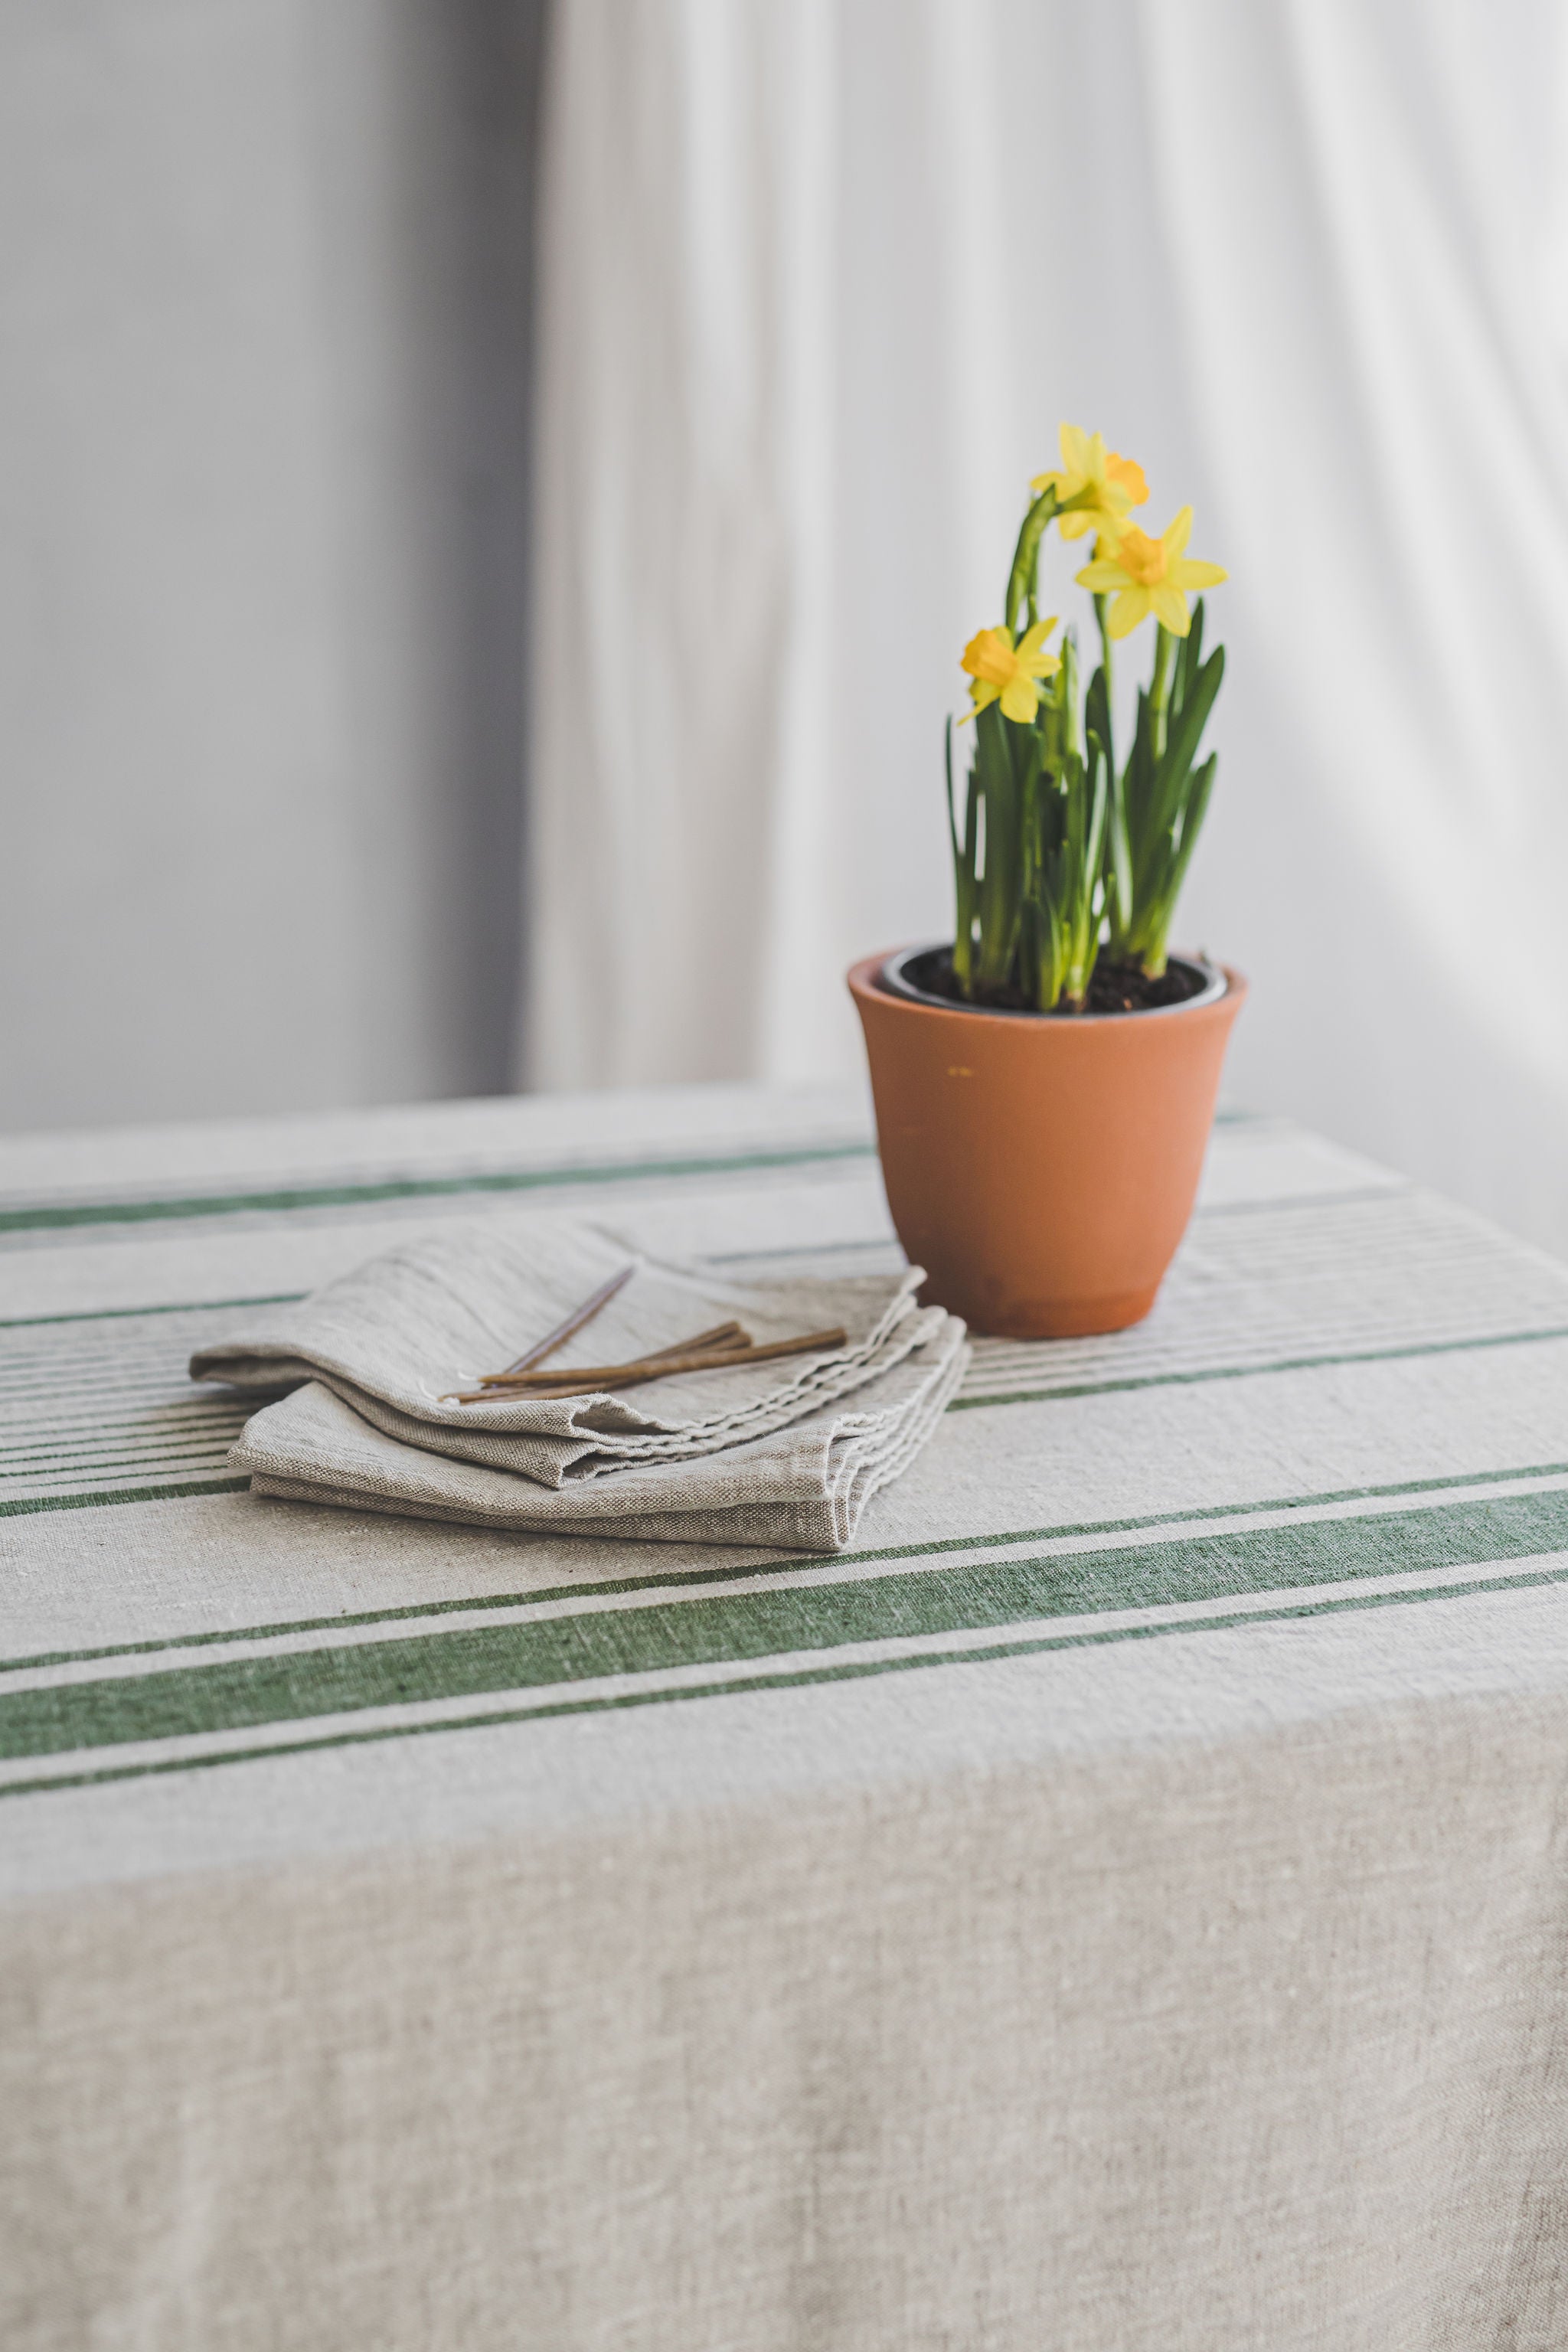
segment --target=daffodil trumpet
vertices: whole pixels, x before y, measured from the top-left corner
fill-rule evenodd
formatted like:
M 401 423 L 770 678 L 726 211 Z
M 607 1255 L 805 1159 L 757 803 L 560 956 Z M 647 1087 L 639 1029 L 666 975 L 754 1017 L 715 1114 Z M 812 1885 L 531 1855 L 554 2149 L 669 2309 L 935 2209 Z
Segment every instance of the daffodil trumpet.
M 1152 613 L 1162 626 L 1176 636 L 1185 637 L 1191 622 L 1186 593 L 1220 584 L 1227 576 L 1222 566 L 1186 558 L 1184 551 L 1192 527 L 1192 508 L 1182 508 L 1160 539 L 1152 539 L 1132 525 L 1116 533 L 1109 549 L 1098 544 L 1095 560 L 1077 574 L 1077 582 L 1100 596 L 1113 594 L 1106 627 L 1109 637 L 1120 639 Z
M 1141 467 L 1072 425 L 1062 426 L 1059 467 L 1035 478 L 1015 550 L 1000 626 L 979 630 L 963 649 L 974 744 L 960 821 L 952 769 L 952 722 L 947 731 L 948 805 L 957 914 L 952 965 L 959 990 L 972 1000 L 1083 1011 L 1099 957 L 1157 978 L 1164 971 L 1172 921 L 1212 793 L 1216 758 L 1196 759 L 1224 672 L 1223 648 L 1203 657 L 1204 604 L 1188 597 L 1226 579 L 1222 568 L 1186 556 L 1193 511 L 1184 507 L 1157 539 L 1128 519 L 1149 495 Z M 1058 623 L 1038 618 L 1038 569 L 1051 523 L 1065 541 L 1095 532 L 1093 558 L 1076 576 L 1092 596 L 1101 657 L 1082 688 L 1077 646 L 1070 628 L 1054 653 L 1046 646 Z M 1152 616 L 1156 625 L 1152 676 L 1138 696 L 1131 751 L 1120 771 L 1113 753 L 1112 646 Z
M 1088 435 L 1065 422 L 1059 431 L 1060 468 L 1035 478 L 1030 486 L 1032 493 L 1054 492 L 1064 541 L 1080 537 L 1092 530 L 1114 547 L 1131 508 L 1147 501 L 1149 492 L 1142 467 L 1106 448 L 1101 434 Z
M 1024 725 L 1035 720 L 1040 699 L 1040 682 L 1059 668 L 1059 657 L 1046 649 L 1046 641 L 1058 625 L 1055 615 L 1044 622 L 1034 622 L 1016 646 L 1012 626 L 980 630 L 965 647 L 961 665 L 970 676 L 973 716 L 997 702 L 1004 717 Z

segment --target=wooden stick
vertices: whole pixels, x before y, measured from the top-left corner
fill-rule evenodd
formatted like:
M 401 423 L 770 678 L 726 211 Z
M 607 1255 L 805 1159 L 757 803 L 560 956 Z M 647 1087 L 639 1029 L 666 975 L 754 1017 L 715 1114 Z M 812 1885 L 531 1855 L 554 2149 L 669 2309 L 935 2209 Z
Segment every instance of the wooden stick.
M 724 1351 L 743 1353 L 754 1344 L 738 1323 L 731 1322 L 630 1360 L 608 1364 L 536 1370 L 481 1376 L 481 1386 L 526 1389 L 566 1383 L 579 1385 L 672 1358 Z
M 721 1347 L 730 1347 L 744 1349 L 753 1345 L 751 1336 L 738 1321 L 732 1320 L 711 1328 L 688 1340 L 671 1344 L 666 1348 L 648 1351 L 647 1357 L 637 1360 L 652 1360 L 661 1357 Z M 566 1377 L 571 1368 L 562 1368 L 561 1377 Z
M 582 1371 L 564 1367 L 546 1392 L 565 1388 L 578 1393 L 600 1385 L 629 1385 L 681 1372 L 745 1365 L 846 1344 L 846 1334 L 841 1327 L 829 1331 L 807 1334 L 760 1347 L 697 1350 L 675 1355 L 666 1352 L 617 1366 L 588 1368 Z M 541 1392 L 530 1383 L 528 1393 Z
M 602 1374 L 626 1370 L 627 1364 L 590 1364 L 587 1371 L 575 1371 L 565 1364 L 559 1371 L 481 1371 L 479 1389 L 447 1390 L 441 1404 L 479 1404 L 486 1391 L 500 1396 L 509 1390 L 532 1390 L 539 1384 L 576 1386 L 587 1378 L 597 1381 Z M 672 1344 L 626 1360 L 637 1367 L 656 1362 L 668 1355 L 689 1355 L 698 1348 L 742 1355 L 752 1343 L 752 1333 L 737 1322 L 716 1323 L 690 1339 L 677 1339 Z
M 630 1264 L 612 1277 L 560 1324 L 505 1369 L 508 1376 L 521 1373 L 540 1363 L 593 1319 L 630 1278 L 635 1267 Z
M 508 1394 L 535 1402 L 599 1392 L 643 1384 L 678 1374 L 720 1369 L 736 1369 L 810 1351 L 823 1352 L 847 1344 L 846 1329 L 839 1327 L 760 1347 L 716 1349 L 679 1356 L 650 1357 L 618 1367 L 606 1368 L 609 1377 L 583 1379 L 574 1373 L 563 1370 L 559 1385 L 547 1388 L 496 1381 L 485 1389 L 458 1394 L 455 1402 L 504 1402 Z

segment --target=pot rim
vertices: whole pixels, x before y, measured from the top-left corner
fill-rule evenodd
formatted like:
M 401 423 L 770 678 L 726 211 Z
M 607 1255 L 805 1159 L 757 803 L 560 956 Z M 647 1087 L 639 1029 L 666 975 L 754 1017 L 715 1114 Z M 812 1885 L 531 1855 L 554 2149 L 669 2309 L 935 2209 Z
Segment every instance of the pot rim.
M 1182 1015 L 1207 1009 L 1236 990 L 1237 981 L 1226 970 L 1197 953 L 1177 953 L 1169 959 L 1205 976 L 1201 991 L 1173 1004 L 1140 1007 L 1131 1012 L 1089 1013 L 1068 1016 L 1032 1009 L 965 1004 L 919 987 L 905 977 L 904 968 L 915 958 L 952 945 L 951 940 L 940 940 L 912 944 L 872 961 L 871 982 L 879 992 L 900 1002 L 964 1019 L 1050 1022 L 1078 1029 L 1086 1026 Z

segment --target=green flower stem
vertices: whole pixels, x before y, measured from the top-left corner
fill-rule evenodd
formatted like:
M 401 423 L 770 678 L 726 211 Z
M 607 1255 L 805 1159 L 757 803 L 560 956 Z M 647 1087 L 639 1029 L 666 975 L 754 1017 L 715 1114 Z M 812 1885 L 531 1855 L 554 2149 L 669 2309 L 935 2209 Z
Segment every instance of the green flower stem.
M 1157 644 L 1154 668 L 1150 690 L 1149 704 L 1152 733 L 1152 747 L 1155 764 L 1163 759 L 1166 751 L 1168 714 L 1176 639 L 1162 624 L 1157 623 Z
M 1114 677 L 1111 641 L 1108 628 L 1108 615 L 1109 599 L 1104 593 L 1095 593 L 1092 599 L 1101 647 L 1101 665 L 1104 673 L 1107 702 L 1109 708 L 1114 688 Z
M 1035 587 L 1039 547 L 1043 535 L 1058 510 L 1055 488 L 1048 488 L 1031 502 L 1020 530 L 1007 587 L 1005 604 L 1005 625 L 1010 635 L 1016 642 L 1021 610 L 1026 604 L 1032 622 L 1035 615 Z
M 978 791 L 973 772 L 968 779 L 963 823 L 961 833 L 954 803 L 952 753 L 952 722 L 950 715 L 946 727 L 945 757 L 948 810 L 955 887 L 955 929 L 952 958 L 954 972 L 965 995 L 969 992 L 973 965 L 973 939 L 976 895 L 975 862 L 978 819 Z
M 1057 675 L 1058 700 L 1061 716 L 1060 751 L 1068 759 L 1079 757 L 1080 749 L 1078 738 L 1078 721 L 1079 699 L 1077 647 L 1073 634 L 1069 630 L 1062 639 L 1061 667 Z

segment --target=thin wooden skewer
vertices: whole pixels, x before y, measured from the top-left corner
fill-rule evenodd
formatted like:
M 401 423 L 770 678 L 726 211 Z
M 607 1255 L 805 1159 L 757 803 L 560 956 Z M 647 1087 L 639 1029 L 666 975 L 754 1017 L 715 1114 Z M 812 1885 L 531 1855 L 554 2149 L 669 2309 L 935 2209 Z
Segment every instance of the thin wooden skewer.
M 460 1393 L 455 1401 L 465 1402 L 503 1401 L 507 1393 L 530 1401 L 548 1401 L 643 1384 L 681 1373 L 710 1370 L 742 1368 L 805 1352 L 827 1350 L 847 1344 L 847 1331 L 838 1327 L 759 1347 L 718 1349 L 687 1355 L 650 1357 L 618 1367 L 606 1368 L 609 1377 L 583 1379 L 574 1372 L 563 1372 L 560 1385 L 550 1387 L 496 1382 L 479 1391 Z
M 738 1323 L 731 1322 L 632 1359 L 606 1364 L 535 1370 L 482 1376 L 481 1386 L 517 1389 L 568 1384 L 578 1385 L 669 1359 L 720 1352 L 746 1352 L 755 1344 Z
M 567 1389 L 577 1391 L 607 1384 L 623 1384 L 634 1376 L 638 1380 L 666 1377 L 677 1371 L 721 1368 L 732 1364 L 745 1364 L 844 1343 L 844 1332 L 839 1328 L 830 1332 L 804 1335 L 759 1348 L 755 1346 L 670 1349 L 616 1364 L 595 1367 L 563 1368 L 554 1376 L 538 1375 L 503 1383 L 507 1392 L 534 1395 Z
M 628 1281 L 635 1268 L 629 1264 L 618 1274 L 612 1277 L 561 1323 L 506 1368 L 506 1376 L 519 1374 L 539 1364 L 586 1325 Z
M 585 1305 L 574 1316 L 504 1373 L 481 1376 L 481 1392 L 446 1392 L 440 1402 L 479 1402 L 484 1391 L 532 1385 L 540 1381 L 575 1383 L 584 1376 L 566 1367 L 553 1372 L 526 1370 L 542 1352 L 563 1344 L 595 1314 L 625 1282 L 632 1269 L 627 1270 Z M 699 1349 L 724 1349 L 728 1351 L 743 1351 L 752 1345 L 750 1335 L 738 1321 L 731 1320 L 634 1360 L 639 1367 L 643 1362 L 684 1354 Z M 618 1370 L 622 1366 L 591 1369 L 595 1374 L 600 1369 Z
M 715 1326 L 688 1340 L 671 1344 L 662 1349 L 648 1351 L 647 1361 L 656 1357 L 687 1352 L 700 1348 L 704 1349 L 721 1346 L 750 1347 L 752 1343 L 750 1336 L 737 1320 Z
M 737 1322 L 732 1320 L 633 1360 L 637 1365 L 700 1349 L 724 1349 L 727 1352 L 744 1352 L 753 1345 L 749 1333 Z M 585 1376 L 570 1368 L 554 1370 L 536 1370 L 481 1376 L 481 1390 L 502 1393 L 509 1390 L 531 1389 L 538 1383 L 574 1383 Z M 440 1402 L 479 1402 L 479 1392 L 445 1392 Z M 595 1377 L 601 1371 L 619 1371 L 625 1366 L 588 1368 Z
M 563 1369 L 558 1384 L 542 1390 L 530 1386 L 526 1394 L 581 1393 L 600 1387 L 634 1385 L 681 1372 L 746 1366 L 805 1352 L 822 1351 L 846 1344 L 847 1335 L 841 1326 L 832 1329 L 807 1334 L 767 1345 L 651 1357 L 620 1366 L 603 1368 L 612 1377 L 606 1381 L 593 1373 Z
M 749 1347 L 752 1339 L 738 1322 L 732 1321 L 711 1328 L 692 1337 L 626 1361 L 644 1362 L 661 1357 L 726 1346 Z M 518 1384 L 575 1379 L 582 1376 L 575 1368 L 532 1370 L 510 1367 L 499 1374 L 480 1376 L 481 1385 L 491 1385 L 499 1382 Z M 621 1369 L 617 1367 L 591 1367 L 590 1370 Z

